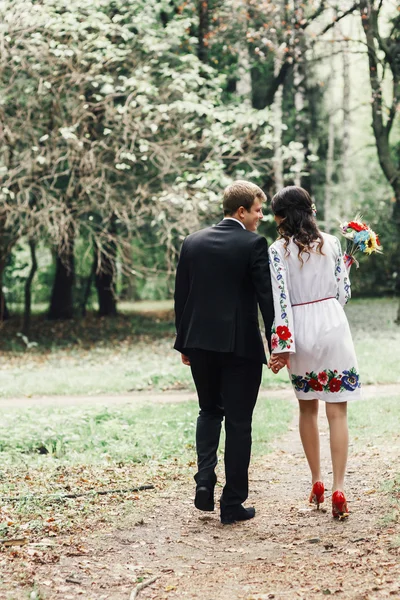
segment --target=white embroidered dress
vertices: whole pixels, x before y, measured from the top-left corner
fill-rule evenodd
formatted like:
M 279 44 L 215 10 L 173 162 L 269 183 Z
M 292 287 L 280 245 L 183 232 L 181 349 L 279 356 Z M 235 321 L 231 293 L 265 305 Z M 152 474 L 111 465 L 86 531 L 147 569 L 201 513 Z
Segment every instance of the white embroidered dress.
M 342 402 L 357 398 L 361 395 L 358 367 L 350 329 L 343 307 L 350 297 L 350 282 L 344 265 L 340 243 L 336 237 L 323 233 L 324 244 L 322 250 L 323 256 L 312 250 L 309 256 L 303 252 L 303 265 L 298 257 L 298 247 L 291 240 L 286 250 L 283 240 L 278 240 L 271 245 L 269 250 L 275 313 L 275 320 L 272 332 L 272 353 L 291 352 L 289 375 L 298 399 L 319 399 L 329 402 Z

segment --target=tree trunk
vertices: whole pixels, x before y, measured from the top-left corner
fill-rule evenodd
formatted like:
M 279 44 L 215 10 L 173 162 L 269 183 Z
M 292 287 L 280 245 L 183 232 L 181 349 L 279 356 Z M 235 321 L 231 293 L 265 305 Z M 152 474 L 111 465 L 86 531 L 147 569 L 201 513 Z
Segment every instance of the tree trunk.
M 336 107 L 334 101 L 331 100 L 328 127 L 328 143 L 325 174 L 324 215 L 325 231 L 329 233 L 333 230 L 333 215 L 332 196 L 333 176 L 335 163 L 334 159 L 335 151 L 335 129 L 334 116 L 336 112 Z M 330 65 L 331 77 L 334 77 L 335 73 L 335 55 L 336 43 L 335 45 L 336 33 L 334 28 L 332 35 L 334 41 L 331 46 Z M 337 16 L 337 11 L 333 11 L 335 20 Z M 338 207 L 335 206 L 336 215 Z M 334 97 L 332 93 L 331 98 Z
M 274 147 L 273 168 L 274 174 L 275 192 L 277 192 L 284 187 L 284 181 L 283 170 L 284 172 L 282 153 L 282 121 L 283 113 L 282 109 L 283 95 L 283 86 L 281 85 L 276 92 L 274 102 L 271 110 L 273 119 L 274 141 Z
M 379 31 L 378 14 L 372 3 L 367 0 L 360 0 L 360 8 L 361 22 L 366 38 L 368 51 L 369 73 L 372 95 L 371 99 L 372 117 L 372 124 L 380 165 L 385 176 L 394 191 L 395 199 L 393 210 L 393 221 L 397 230 L 397 251 L 395 255 L 395 261 L 392 267 L 396 277 L 396 294 L 399 299 L 399 307 L 396 323 L 400 325 L 400 170 L 399 165 L 395 163 L 394 155 L 391 151 L 389 138 L 397 109 L 397 105 L 400 94 L 399 90 L 400 72 L 400 63 L 397 59 L 396 50 L 397 46 L 395 38 L 384 41 Z M 376 47 L 378 46 L 384 56 L 384 65 L 390 68 L 394 83 L 393 88 L 394 92 L 387 122 L 383 122 L 386 111 L 383 100 L 382 82 L 379 76 L 380 70 Z
M 0 322 L 3 321 L 8 320 L 9 315 L 3 290 L 3 276 L 6 266 L 8 257 L 12 247 L 16 241 L 5 228 L 5 221 L 6 221 L 4 209 L 1 205 L 0 208 Z
M 395 321 L 396 325 L 400 325 L 400 238 L 399 240 L 400 232 L 400 189 L 399 185 L 395 191 L 395 197 L 396 201 L 393 210 L 393 220 L 395 224 L 398 233 L 397 240 L 397 251 L 395 255 L 395 264 L 393 265 L 393 269 L 396 273 L 395 288 L 395 293 L 397 298 L 399 302 L 398 307 L 397 317 Z
M 121 285 L 122 289 L 119 295 L 119 299 L 126 301 L 130 301 L 133 302 L 138 299 L 135 282 L 135 277 L 131 274 L 127 274 L 121 273 Z
M 377 17 L 368 0 L 361 0 L 360 4 L 361 18 L 362 24 L 367 42 L 370 80 L 372 91 L 372 124 L 378 152 L 378 156 L 381 167 L 388 181 L 393 188 L 396 196 L 396 200 L 400 200 L 400 171 L 394 161 L 391 152 L 389 141 L 389 137 L 392 121 L 385 125 L 383 118 L 386 109 L 383 104 L 383 95 L 381 82 L 379 78 L 379 63 L 375 47 L 375 40 L 380 40 L 380 35 L 378 30 Z M 390 64 L 392 71 L 393 79 L 397 78 L 397 73 L 394 71 L 395 61 Z
M 283 172 L 284 170 L 282 154 L 282 136 L 283 114 L 283 110 L 282 106 L 283 102 L 283 83 L 277 89 L 271 109 L 274 133 L 274 148 L 273 167 L 274 173 L 275 191 L 277 192 L 284 187 L 284 177 Z M 277 77 L 280 71 L 283 60 L 281 53 L 278 51 L 275 56 L 274 71 L 274 76 Z
M 198 58 L 203 62 L 208 64 L 208 39 L 207 39 L 209 31 L 209 9 L 208 0 L 198 0 L 198 15 L 199 19 L 198 38 Z
M 1 289 L 0 302 L 0 322 L 8 320 L 10 317 L 9 310 L 8 310 L 6 302 L 3 291 Z
M 298 155 L 294 181 L 295 185 L 304 187 L 311 193 L 309 177 L 303 175 L 307 169 L 307 156 L 309 152 L 308 132 L 309 128 L 308 119 L 306 112 L 306 74 L 307 70 L 305 52 L 305 44 L 304 33 L 301 28 L 296 31 L 298 42 L 295 48 L 296 52 L 295 58 L 293 84 L 294 88 L 295 120 L 295 140 L 303 146 Z M 304 6 L 299 0 L 295 0 L 294 4 L 296 20 L 299 24 L 304 18 Z
M 296 64 L 294 68 L 294 82 L 295 94 L 294 98 L 295 110 L 295 130 L 296 142 L 303 144 L 304 110 L 304 95 L 302 85 L 303 78 L 302 78 L 300 65 Z M 294 180 L 294 185 L 301 187 L 302 173 L 304 168 L 304 146 L 298 155 Z
M 342 137 L 342 149 L 341 164 L 342 184 L 341 186 L 343 198 L 341 205 L 341 215 L 348 219 L 352 218 L 351 211 L 352 213 L 351 175 L 350 146 L 350 130 L 351 126 L 350 109 L 350 64 L 348 43 L 346 42 L 342 52 L 343 62 L 343 100 L 342 104 L 343 112 Z
M 99 316 L 116 316 L 117 312 L 116 296 L 115 291 L 116 267 L 116 255 L 115 246 L 112 244 L 108 244 L 107 248 L 107 252 L 100 251 L 98 260 L 97 262 L 98 266 L 95 277 L 95 282 L 98 295 L 99 311 Z
M 9 311 L 8 311 L 3 291 L 2 286 L 3 275 L 5 267 L 5 257 L 1 259 L 0 260 L 0 322 L 4 321 L 9 319 Z
M 324 205 L 325 231 L 329 233 L 332 229 L 332 178 L 334 170 L 334 148 L 335 140 L 334 117 L 332 112 L 329 117 L 328 146 L 326 165 L 325 192 Z
M 74 313 L 73 294 L 73 290 L 75 275 L 74 252 L 74 241 L 71 234 L 69 241 L 67 250 L 61 255 L 57 254 L 56 261 L 56 270 L 52 293 L 51 301 L 47 318 L 56 320 L 61 319 L 71 319 Z
M 97 261 L 98 260 L 94 259 L 90 274 L 86 277 L 85 287 L 80 308 L 80 312 L 82 317 L 86 316 L 86 312 L 87 303 L 89 299 L 92 285 L 95 274 L 96 273 Z
M 32 282 L 34 277 L 37 270 L 36 248 L 36 244 L 33 240 L 29 240 L 29 244 L 31 256 L 31 268 L 27 279 L 25 283 L 24 298 L 25 301 L 24 306 L 24 313 L 23 328 L 22 330 L 25 335 L 28 335 L 30 329 L 31 317 L 31 292 Z
M 241 102 L 251 107 L 252 86 L 249 48 L 247 44 L 243 45 L 240 41 L 237 46 L 238 58 L 238 63 L 237 72 L 238 78 L 236 82 L 236 92 L 241 98 Z

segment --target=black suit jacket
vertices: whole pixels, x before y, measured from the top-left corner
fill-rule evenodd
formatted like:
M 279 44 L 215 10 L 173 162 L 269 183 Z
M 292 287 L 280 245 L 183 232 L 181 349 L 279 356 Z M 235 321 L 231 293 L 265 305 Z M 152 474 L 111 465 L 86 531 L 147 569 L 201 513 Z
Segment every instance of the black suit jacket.
M 175 288 L 175 308 L 177 337 L 174 348 L 184 354 L 193 348 L 219 352 L 233 352 L 235 355 L 266 363 L 266 357 L 259 328 L 257 303 L 264 319 L 266 336 L 270 347 L 271 327 L 273 322 L 274 314 L 267 245 L 265 238 L 246 230 L 237 222 L 230 220 L 223 220 L 217 225 L 191 234 L 184 240 L 177 269 Z

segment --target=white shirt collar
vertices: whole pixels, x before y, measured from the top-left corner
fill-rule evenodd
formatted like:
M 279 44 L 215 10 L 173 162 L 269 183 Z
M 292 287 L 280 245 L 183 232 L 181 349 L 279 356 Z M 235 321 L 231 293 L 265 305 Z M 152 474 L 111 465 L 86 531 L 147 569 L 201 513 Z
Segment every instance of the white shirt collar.
M 237 219 L 236 219 L 232 217 L 224 217 L 223 221 L 224 220 L 232 220 L 240 224 L 243 228 L 244 229 L 246 229 L 243 223 Z

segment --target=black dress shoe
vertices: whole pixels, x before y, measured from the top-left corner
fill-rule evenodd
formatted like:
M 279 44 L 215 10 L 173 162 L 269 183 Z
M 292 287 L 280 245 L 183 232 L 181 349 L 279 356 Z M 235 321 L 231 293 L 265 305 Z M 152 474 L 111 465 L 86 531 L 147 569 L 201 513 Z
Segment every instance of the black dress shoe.
M 237 521 L 243 521 L 248 520 L 254 518 L 255 514 L 255 509 L 252 507 L 246 508 L 239 504 L 240 505 L 227 506 L 221 505 L 221 523 L 225 525 L 226 524 L 232 524 Z
M 202 485 L 196 486 L 196 491 L 194 503 L 197 509 L 203 511 L 214 511 L 214 495 L 213 491 L 214 490 Z

